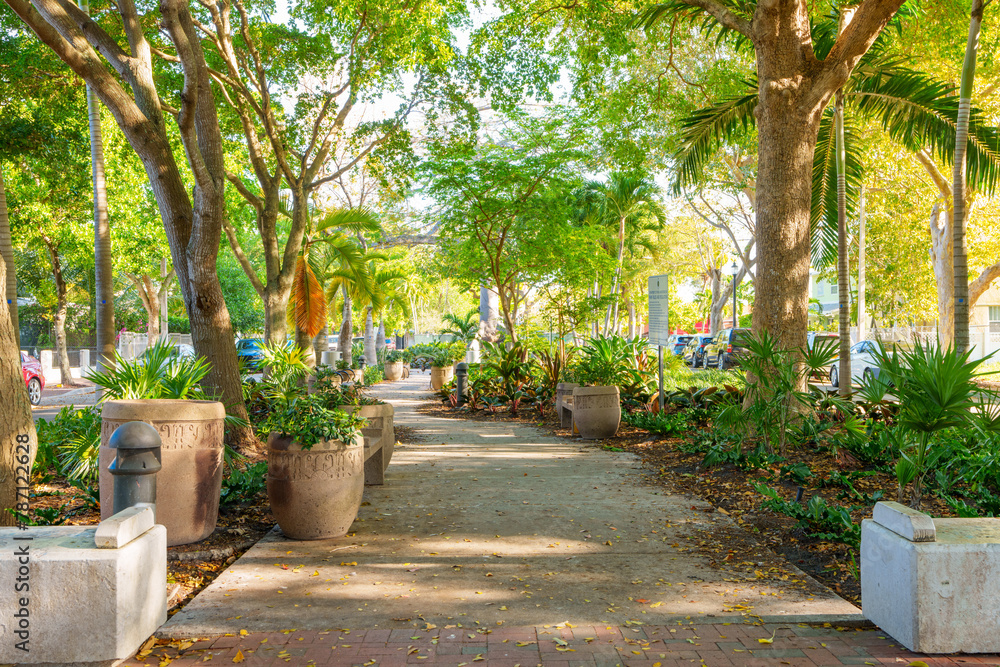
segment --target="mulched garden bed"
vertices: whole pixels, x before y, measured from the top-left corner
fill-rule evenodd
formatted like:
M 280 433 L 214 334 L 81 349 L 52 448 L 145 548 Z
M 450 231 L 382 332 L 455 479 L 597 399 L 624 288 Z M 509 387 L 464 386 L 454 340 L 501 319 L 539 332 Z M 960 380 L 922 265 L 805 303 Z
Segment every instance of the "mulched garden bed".
M 861 505 L 861 501 L 837 498 L 845 490 L 839 485 L 824 486 L 821 482 L 836 472 L 846 473 L 864 470 L 850 455 L 839 456 L 802 449 L 790 452 L 785 462 L 756 470 L 744 470 L 730 464 L 702 468 L 703 455 L 680 452 L 676 446 L 683 438 L 661 438 L 623 423 L 616 436 L 595 444 L 611 451 L 624 451 L 639 455 L 643 465 L 643 483 L 660 485 L 672 493 L 687 494 L 703 499 L 735 521 L 728 530 L 717 525 L 712 533 L 697 533 L 689 536 L 692 550 L 709 558 L 713 565 L 736 557 L 753 559 L 753 553 L 763 547 L 783 557 L 790 564 L 806 572 L 854 604 L 860 606 L 859 552 L 847 545 L 813 538 L 797 527 L 794 519 L 761 507 L 765 498 L 751 485 L 754 481 L 776 488 L 787 501 L 797 498 L 798 483 L 780 479 L 779 467 L 802 462 L 814 473 L 802 486 L 802 503 L 818 494 L 831 504 L 846 506 Z M 540 417 L 536 409 L 523 409 L 515 418 L 505 412 L 489 413 L 482 411 L 472 413 L 440 405 L 424 404 L 418 411 L 440 417 L 494 422 L 511 421 L 548 430 L 554 434 L 569 437 L 569 429 L 561 428 L 552 409 Z M 870 496 L 881 490 L 884 500 L 896 500 L 896 480 L 893 474 L 880 472 L 853 481 L 857 492 Z M 955 516 L 946 503 L 926 493 L 922 510 L 936 516 Z M 856 524 L 872 515 L 869 503 L 850 512 Z

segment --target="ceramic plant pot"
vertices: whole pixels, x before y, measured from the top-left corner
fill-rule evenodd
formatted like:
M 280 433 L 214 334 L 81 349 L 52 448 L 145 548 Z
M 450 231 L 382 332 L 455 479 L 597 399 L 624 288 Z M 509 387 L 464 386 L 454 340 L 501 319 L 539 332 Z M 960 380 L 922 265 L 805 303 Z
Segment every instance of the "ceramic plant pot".
M 431 366 L 431 386 L 434 391 L 438 391 L 454 377 L 454 366 L 447 366 L 445 367 Z
M 582 438 L 587 439 L 600 439 L 613 437 L 616 433 L 620 424 L 621 412 L 619 388 L 610 386 L 593 386 L 591 387 L 577 387 L 573 389 L 573 420 Z
M 286 537 L 298 540 L 313 540 L 340 537 L 347 533 L 356 517 L 361 504 L 364 487 L 364 442 L 362 433 L 358 433 L 353 441 L 346 443 L 339 441 L 322 441 L 305 450 L 294 440 L 272 434 L 268 442 L 268 460 L 267 493 L 275 519 Z
M 171 399 L 111 400 L 102 405 L 101 445 L 99 452 L 99 484 L 102 520 L 112 515 L 113 477 L 107 469 L 115 457 L 115 450 L 108 447 L 108 441 L 117 427 L 129 421 L 141 421 L 151 424 L 158 432 L 162 440 L 161 454 L 162 470 L 156 475 L 157 495 L 156 521 L 166 527 L 168 547 L 197 542 L 211 535 L 216 528 L 223 471 L 224 406 L 221 402 Z
M 387 362 L 384 366 L 384 374 L 387 381 L 398 381 L 404 377 L 403 361 L 398 361 L 396 362 Z

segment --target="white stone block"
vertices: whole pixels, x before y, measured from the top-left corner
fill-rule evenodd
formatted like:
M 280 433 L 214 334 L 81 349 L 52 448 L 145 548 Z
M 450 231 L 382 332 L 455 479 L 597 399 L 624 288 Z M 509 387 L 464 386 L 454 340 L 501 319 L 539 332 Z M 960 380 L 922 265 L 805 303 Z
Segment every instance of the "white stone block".
M 0 529 L 0 583 L 5 591 L 0 597 L 0 663 L 73 665 L 81 663 L 108 664 L 132 656 L 147 638 L 166 620 L 166 529 L 161 525 L 157 525 L 119 549 L 95 549 L 95 528 L 74 526 L 32 528 L 28 530 Z M 18 650 L 18 643 L 26 639 L 29 652 Z M 16 590 L 16 584 L 24 584 L 23 590 Z M 23 621 L 23 609 L 27 609 L 27 618 Z
M 80 367 L 83 372 L 87 372 L 90 367 L 90 350 L 86 349 L 81 349 L 79 353 L 80 357 Z
M 43 370 L 48 369 L 52 369 L 54 366 L 54 358 L 52 350 L 41 350 L 39 356 L 39 360 Z
M 62 384 L 63 380 L 60 368 L 43 368 L 43 376 L 45 379 L 46 385 L 58 385 Z
M 861 563 L 862 607 L 864 616 L 912 651 L 930 653 L 1000 653 L 1000 522 L 996 519 L 933 519 L 937 539 L 932 542 L 913 542 L 873 520 L 862 521 Z
M 877 502 L 874 508 L 873 515 L 874 521 L 912 542 L 934 542 L 936 533 L 934 523 L 930 516 L 896 502 Z
M 155 520 L 153 505 L 149 504 L 137 504 L 113 515 L 100 522 L 95 532 L 95 544 L 97 548 L 104 548 L 117 549 L 124 546 L 153 527 Z

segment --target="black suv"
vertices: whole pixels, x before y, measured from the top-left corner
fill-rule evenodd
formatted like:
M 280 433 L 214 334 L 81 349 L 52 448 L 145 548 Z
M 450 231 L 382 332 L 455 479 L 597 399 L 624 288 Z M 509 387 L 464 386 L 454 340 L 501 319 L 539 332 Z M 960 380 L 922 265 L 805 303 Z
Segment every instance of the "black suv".
M 737 328 L 735 329 L 725 329 L 720 331 L 711 342 L 706 345 L 704 354 L 702 358 L 702 364 L 705 369 L 714 366 L 722 370 L 738 364 L 739 360 L 739 355 L 745 351 L 744 345 L 745 337 L 751 330 L 747 328 Z

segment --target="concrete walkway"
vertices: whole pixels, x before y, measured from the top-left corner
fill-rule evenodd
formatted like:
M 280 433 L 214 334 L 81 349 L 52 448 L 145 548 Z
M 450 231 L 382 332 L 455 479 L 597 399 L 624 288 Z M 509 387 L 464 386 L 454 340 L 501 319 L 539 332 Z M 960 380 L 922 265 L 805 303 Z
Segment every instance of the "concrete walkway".
M 631 619 L 652 623 L 674 615 L 727 614 L 746 608 L 759 615 L 857 614 L 858 610 L 803 574 L 775 578 L 737 557 L 729 570 L 710 569 L 703 558 L 684 553 L 692 530 L 720 527 L 731 520 L 701 502 L 637 485 L 636 460 L 632 455 L 604 451 L 588 443 L 543 435 L 538 429 L 511 424 L 431 417 L 414 411 L 419 402 L 431 400 L 427 375 L 415 374 L 407 381 L 377 386 L 375 393 L 395 406 L 397 424 L 414 428 L 425 442 L 400 444 L 381 487 L 369 487 L 353 533 L 341 539 L 310 542 L 288 541 L 275 532 L 252 548 L 162 629 L 163 635 L 192 637 L 238 631 L 266 631 L 281 627 L 324 629 L 329 627 L 372 628 L 415 627 L 423 620 L 441 626 L 463 617 L 483 624 L 529 626 L 569 622 L 580 625 L 622 624 Z
M 312 542 L 288 541 L 275 532 L 256 545 L 167 623 L 157 635 L 174 646 L 157 647 L 129 665 L 157 664 L 164 657 L 180 660 L 176 664 L 244 662 L 249 665 L 459 665 L 485 661 L 497 665 L 736 664 L 907 664 L 913 657 L 878 630 L 855 631 L 859 610 L 791 567 L 773 568 L 737 556 L 714 570 L 704 558 L 688 553 L 692 534 L 727 526 L 730 520 L 698 500 L 662 494 L 658 488 L 640 485 L 636 458 L 518 425 L 435 418 L 414 411 L 422 401 L 432 400 L 426 375 L 416 374 L 407 381 L 379 386 L 374 392 L 396 406 L 396 423 L 414 428 L 421 440 L 399 444 L 383 487 L 369 487 L 354 532 L 341 539 Z M 926 664 L 957 664 L 944 657 Z

